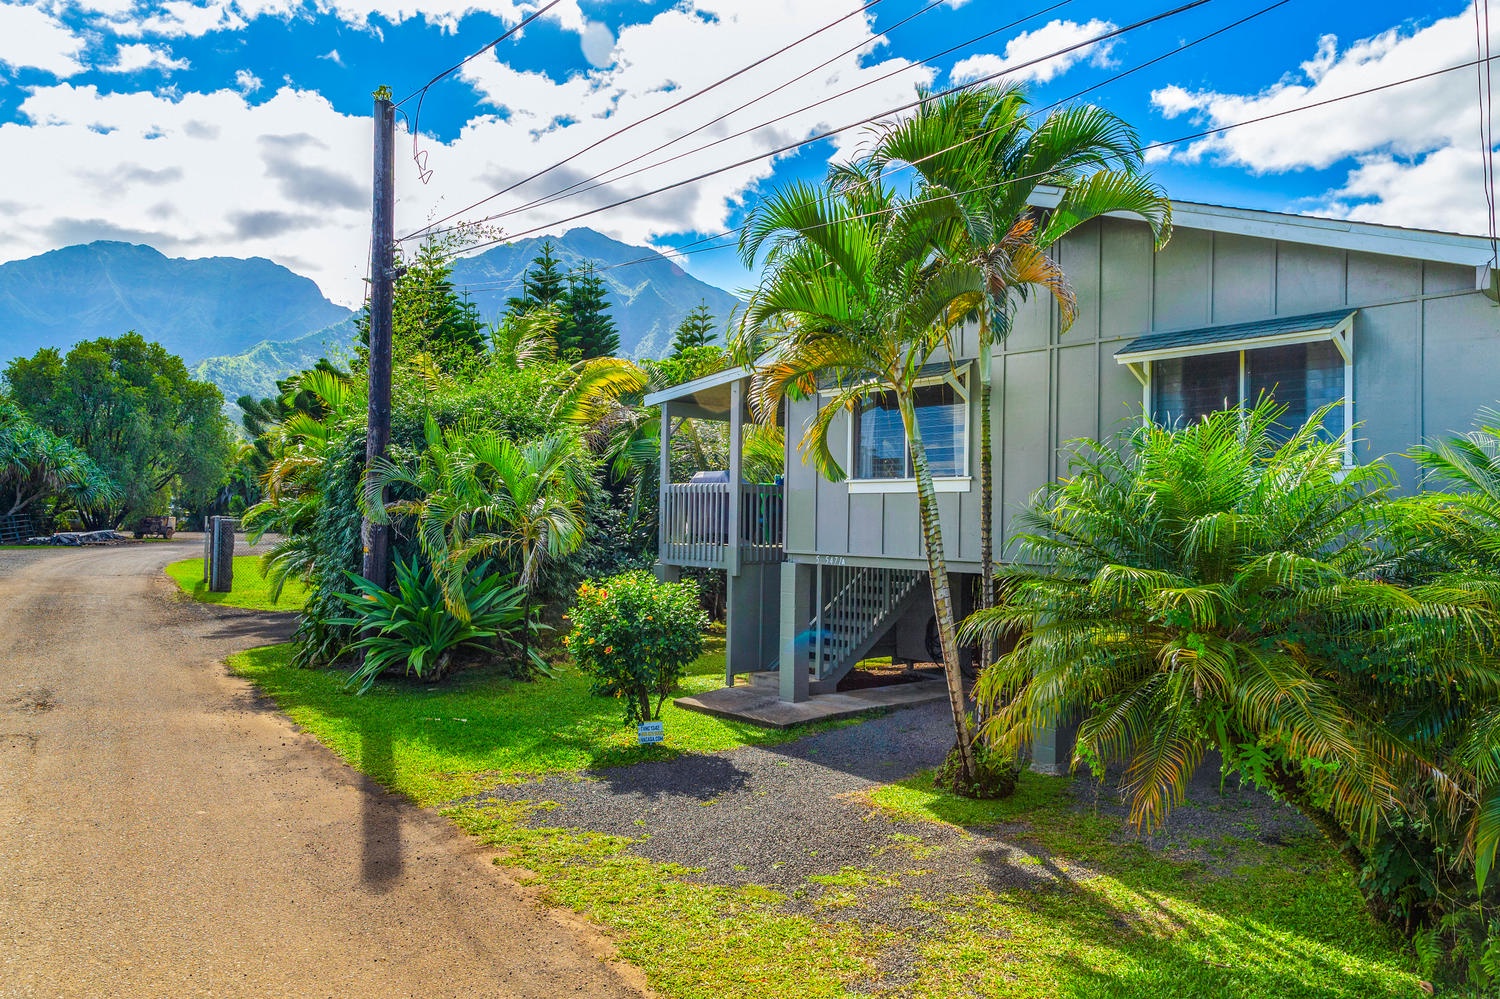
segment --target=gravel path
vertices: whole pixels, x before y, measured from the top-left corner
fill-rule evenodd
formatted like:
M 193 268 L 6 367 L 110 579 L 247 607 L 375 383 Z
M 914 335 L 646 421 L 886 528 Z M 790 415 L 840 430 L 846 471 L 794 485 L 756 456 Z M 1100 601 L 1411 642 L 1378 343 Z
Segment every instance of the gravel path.
M 181 601 L 160 568 L 171 561 L 201 553 L 201 542 L 189 538 L 171 543 L 44 551 L 0 551 L 0 968 L 0 997 L 113 996 L 378 997 L 640 995 L 634 970 L 612 963 L 598 934 L 542 910 L 496 868 L 490 855 L 442 819 L 381 791 L 293 726 L 220 665 L 227 653 L 284 638 L 291 615 L 259 614 Z
M 893 926 L 929 926 L 930 914 L 905 904 L 915 894 L 930 900 L 956 893 L 1038 887 L 1091 874 L 1083 868 L 1062 866 L 1019 835 L 1028 828 L 1022 823 L 964 830 L 932 823 L 895 820 L 869 807 L 861 793 L 940 763 L 952 743 L 947 705 L 931 703 L 771 748 L 748 748 L 595 772 L 580 778 L 556 777 L 496 789 L 476 798 L 555 803 L 531 814 L 533 825 L 585 829 L 633 838 L 632 851 L 653 860 L 694 868 L 694 878 L 717 884 L 761 884 L 793 893 L 792 909 L 815 906 L 822 895 L 838 888 L 823 880 L 851 867 L 873 872 L 876 885 L 889 878 L 889 890 L 866 895 L 867 914 Z M 1202 861 L 1212 868 L 1227 862 L 1207 848 L 1226 836 L 1278 844 L 1309 831 L 1299 815 L 1252 790 L 1230 789 L 1220 795 L 1217 771 L 1209 766 L 1198 775 L 1188 803 L 1174 812 L 1168 830 L 1143 842 L 1151 848 Z M 1117 793 L 1082 778 L 1072 786 L 1076 809 L 1125 816 Z M 944 854 L 942 863 L 922 864 L 936 849 Z

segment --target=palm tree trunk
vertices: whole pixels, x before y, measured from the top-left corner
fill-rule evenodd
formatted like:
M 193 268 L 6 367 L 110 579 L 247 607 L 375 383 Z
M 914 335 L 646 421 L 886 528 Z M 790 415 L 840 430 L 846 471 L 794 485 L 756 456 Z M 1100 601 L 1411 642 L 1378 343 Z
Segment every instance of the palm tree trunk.
M 944 661 L 944 669 L 964 781 L 972 781 L 976 773 L 966 697 L 959 662 L 955 619 L 935 489 L 911 396 L 903 392 L 899 397 L 900 411 L 910 445 L 913 469 L 916 480 L 923 541 L 926 550 L 933 601 Z
M 980 408 L 980 538 L 981 588 L 979 606 L 980 610 L 989 610 L 994 606 L 995 594 L 994 582 L 993 483 L 993 461 L 991 415 L 991 347 L 987 314 L 982 311 L 980 322 L 979 378 L 980 382 L 979 404 Z M 979 668 L 985 668 L 994 661 L 994 642 L 987 631 L 981 639 Z
M 531 667 L 530 654 L 530 634 L 531 630 L 530 613 L 531 606 L 529 589 L 523 593 L 522 644 L 520 670 L 519 675 L 523 677 L 529 676 L 529 671 Z

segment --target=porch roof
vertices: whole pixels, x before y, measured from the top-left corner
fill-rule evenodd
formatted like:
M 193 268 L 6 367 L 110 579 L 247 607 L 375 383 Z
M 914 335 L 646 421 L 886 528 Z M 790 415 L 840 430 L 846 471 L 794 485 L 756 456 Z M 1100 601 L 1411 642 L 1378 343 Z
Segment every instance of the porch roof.
M 643 401 L 646 406 L 655 406 L 665 403 L 680 403 L 696 408 L 703 416 L 728 420 L 731 407 L 730 385 L 736 382 L 749 379 L 752 373 L 748 368 L 732 367 L 723 371 L 708 375 L 647 395 Z
M 1114 355 L 1118 363 L 1126 364 L 1191 355 L 1219 353 L 1279 345 L 1337 339 L 1349 327 L 1356 310 L 1344 309 L 1293 317 L 1279 317 L 1254 321 L 1147 334 L 1129 342 Z

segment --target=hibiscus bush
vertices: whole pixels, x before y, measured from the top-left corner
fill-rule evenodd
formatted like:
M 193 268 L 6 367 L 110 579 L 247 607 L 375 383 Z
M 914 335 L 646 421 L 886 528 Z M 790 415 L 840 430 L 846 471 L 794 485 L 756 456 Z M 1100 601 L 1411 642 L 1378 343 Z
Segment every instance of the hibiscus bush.
M 693 582 L 665 583 L 657 581 L 648 571 L 632 571 L 598 582 L 584 582 L 577 591 L 577 602 L 570 616 L 574 628 L 564 640 L 577 663 L 592 680 L 592 693 L 622 700 L 626 725 L 659 718 L 662 705 L 690 665 L 701 655 L 707 616 L 700 610 L 698 588 Z

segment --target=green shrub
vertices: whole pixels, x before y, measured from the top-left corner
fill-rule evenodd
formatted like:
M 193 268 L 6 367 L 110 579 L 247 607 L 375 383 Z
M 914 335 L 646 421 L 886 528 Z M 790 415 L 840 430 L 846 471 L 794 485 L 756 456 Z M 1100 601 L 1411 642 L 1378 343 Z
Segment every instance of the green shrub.
M 406 674 L 430 681 L 442 678 L 456 649 L 497 637 L 505 637 L 525 624 L 525 594 L 510 575 L 491 574 L 489 561 L 470 569 L 463 583 L 469 620 L 461 620 L 447 610 L 440 588 L 429 569 L 413 560 L 396 563 L 397 587 L 392 593 L 350 572 L 347 576 L 357 592 L 338 595 L 352 613 L 331 622 L 365 635 L 349 645 L 349 651 L 363 651 L 363 659 L 347 681 L 362 694 L 372 686 L 377 675 L 403 662 Z
M 1014 755 L 994 751 L 983 743 L 975 743 L 973 755 L 973 774 L 965 774 L 958 746 L 952 749 L 934 775 L 934 785 L 962 797 L 980 800 L 989 800 L 1009 797 L 1015 792 L 1021 769 Z
M 697 587 L 691 582 L 660 583 L 649 572 L 635 571 L 612 577 L 601 583 L 581 583 L 576 604 L 572 612 L 573 632 L 564 639 L 579 666 L 592 678 L 593 693 L 622 699 L 626 725 L 659 717 L 662 704 L 683 676 L 686 667 L 700 656 L 707 617 L 699 608 Z

